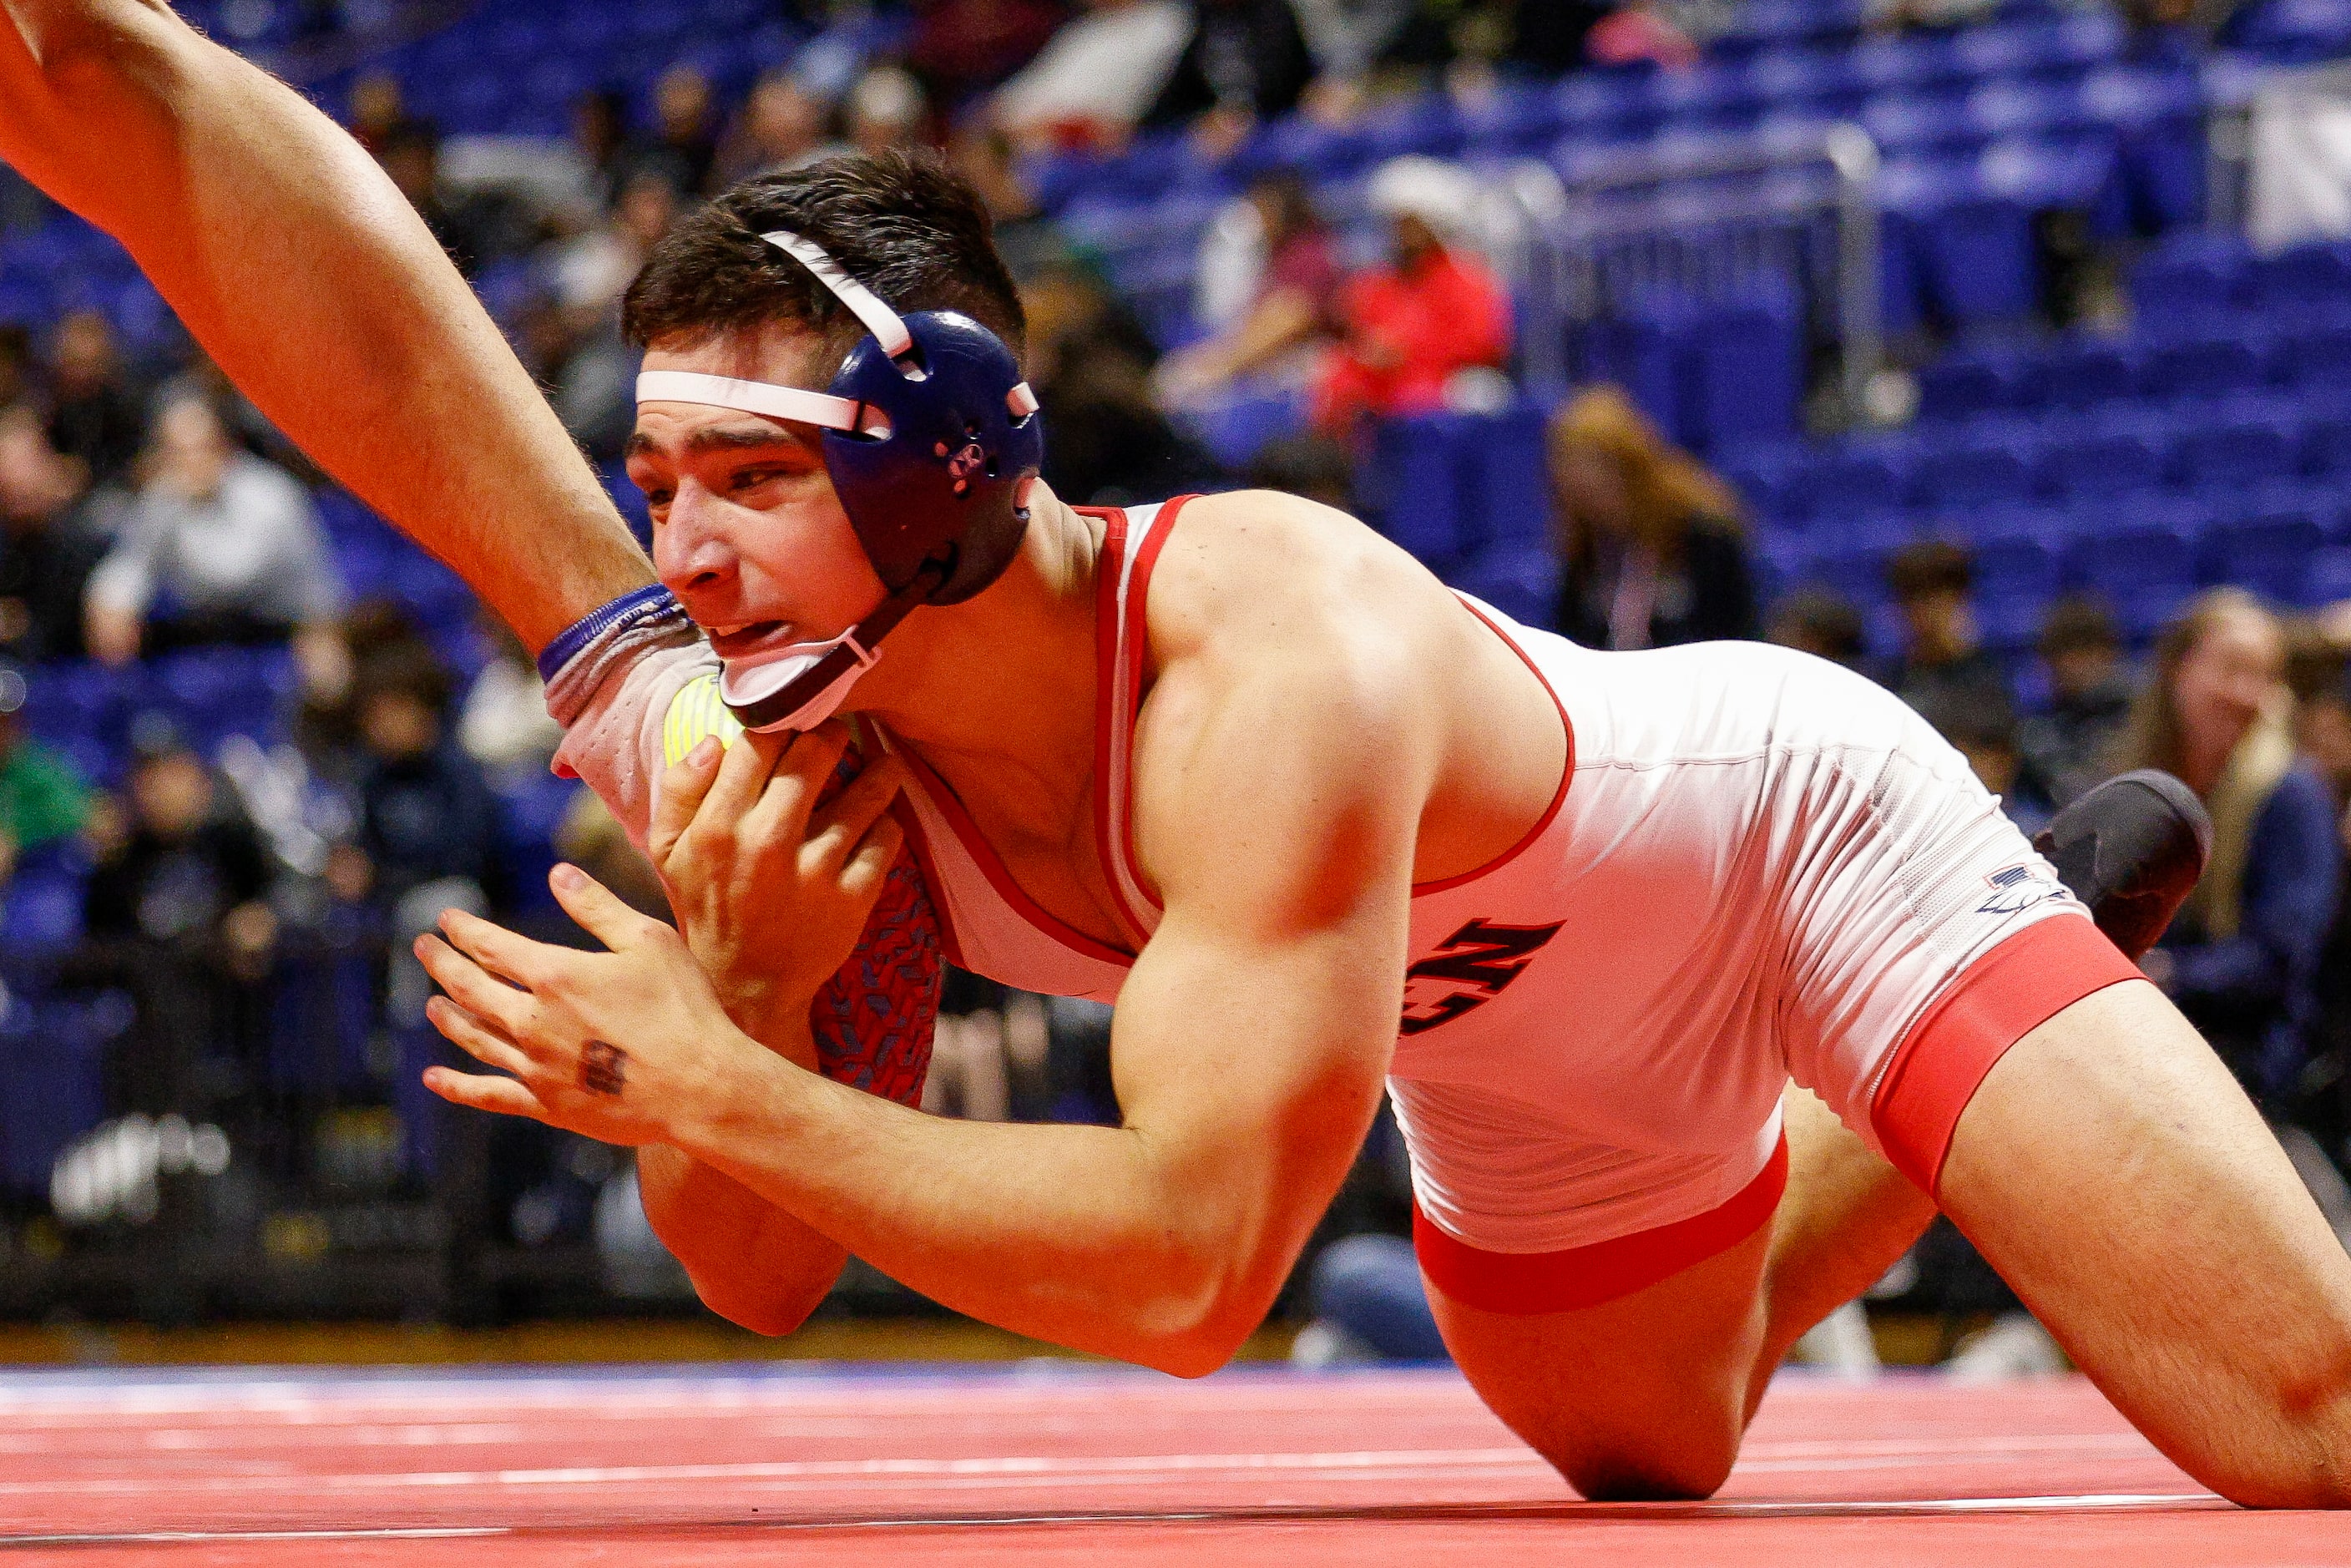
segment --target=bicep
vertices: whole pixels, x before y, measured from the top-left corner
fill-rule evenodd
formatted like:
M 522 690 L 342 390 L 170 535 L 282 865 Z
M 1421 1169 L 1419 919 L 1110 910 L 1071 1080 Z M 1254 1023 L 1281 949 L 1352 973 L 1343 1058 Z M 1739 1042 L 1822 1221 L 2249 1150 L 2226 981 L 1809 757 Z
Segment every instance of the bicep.
M 1257 1224 L 1294 1249 L 1338 1186 L 1375 1110 L 1401 1010 L 1408 936 L 1412 857 L 1428 767 L 1384 701 L 1359 702 L 1348 671 L 1325 681 L 1290 680 L 1219 706 L 1153 758 L 1158 778 L 1138 794 L 1138 832 L 1166 901 L 1166 915 L 1123 988 L 1113 1030 L 1113 1067 L 1126 1122 L 1187 1173 L 1186 1186 L 1223 1194 L 1232 1221 Z M 1321 703 L 1290 700 L 1290 690 L 1314 693 Z

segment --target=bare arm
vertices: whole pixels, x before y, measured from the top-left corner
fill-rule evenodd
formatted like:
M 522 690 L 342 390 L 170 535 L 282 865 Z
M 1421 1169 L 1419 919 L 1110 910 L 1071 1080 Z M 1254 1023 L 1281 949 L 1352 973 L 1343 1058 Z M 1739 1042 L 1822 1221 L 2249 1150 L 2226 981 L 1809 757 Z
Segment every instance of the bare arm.
M 1192 1375 L 1221 1364 L 1260 1320 L 1350 1163 L 1374 1112 L 1401 1008 L 1414 837 L 1433 767 L 1379 695 L 1405 685 L 1361 650 L 1349 658 L 1301 658 L 1241 690 L 1187 702 L 1165 675 L 1154 703 L 1170 705 L 1138 804 L 1141 836 L 1168 902 L 1165 921 L 1125 984 L 1113 1040 L 1123 1127 L 1013 1126 L 933 1119 L 815 1076 L 752 1044 L 731 1025 L 673 932 L 577 889 L 559 896 L 616 952 L 590 957 L 538 947 L 454 914 L 444 925 L 465 951 L 531 988 L 528 997 L 496 983 L 457 951 L 427 938 L 419 950 L 458 1004 L 435 1003 L 435 1022 L 461 1046 L 520 1081 L 433 1072 L 431 1085 L 459 1103 L 536 1116 L 614 1141 L 671 1143 L 908 1284 L 960 1311 L 1024 1333 Z M 633 1087 L 605 1096 L 578 1087 L 591 1040 L 625 1050 Z
M 0 38 L 0 159 L 123 243 L 199 341 L 279 428 L 339 481 L 463 575 L 534 651 L 586 612 L 651 580 L 651 570 L 578 450 L 418 217 L 358 144 L 290 89 L 188 27 L 158 0 L 7 0 Z

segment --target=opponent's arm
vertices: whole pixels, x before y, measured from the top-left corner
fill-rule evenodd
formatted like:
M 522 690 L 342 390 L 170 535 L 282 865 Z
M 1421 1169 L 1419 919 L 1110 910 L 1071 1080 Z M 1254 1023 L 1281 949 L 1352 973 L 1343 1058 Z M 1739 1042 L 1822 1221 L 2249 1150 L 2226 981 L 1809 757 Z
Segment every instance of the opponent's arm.
M 450 936 L 529 994 L 495 983 L 467 957 L 428 937 L 419 951 L 457 1003 L 435 1002 L 435 1021 L 456 1043 L 519 1081 L 432 1072 L 435 1091 L 464 1104 L 538 1117 L 618 1142 L 670 1141 L 914 1288 L 960 1311 L 1029 1335 L 1194 1375 L 1219 1366 L 1259 1322 L 1347 1167 L 1373 1113 L 1401 1008 L 1414 834 L 1431 769 L 1382 691 L 1405 686 L 1361 649 L 1349 658 L 1302 662 L 1226 693 L 1192 701 L 1163 677 L 1138 829 L 1167 903 L 1165 920 L 1126 983 L 1113 1030 L 1113 1067 L 1125 1121 L 1121 1128 L 992 1125 L 932 1119 L 820 1078 L 754 1046 L 729 1024 L 674 935 L 584 886 L 559 895 L 616 953 L 591 956 L 537 948 L 477 920 L 452 915 Z M 622 1049 L 623 1084 L 592 1065 Z
M 460 572 L 534 651 L 587 612 L 652 580 L 649 567 L 576 447 L 415 213 L 359 145 L 288 88 L 194 32 L 159 0 L 10 0 L 0 33 L 0 159 L 124 244 L 194 336 L 272 422 L 340 482 Z

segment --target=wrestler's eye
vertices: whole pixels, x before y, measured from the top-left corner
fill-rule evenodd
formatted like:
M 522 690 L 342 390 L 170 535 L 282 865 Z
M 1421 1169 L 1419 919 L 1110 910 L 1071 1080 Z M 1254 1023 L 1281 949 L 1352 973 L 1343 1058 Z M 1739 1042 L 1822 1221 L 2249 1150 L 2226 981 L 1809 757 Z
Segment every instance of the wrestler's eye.
M 734 476 L 731 487 L 738 493 L 750 490 L 775 480 L 787 476 L 788 471 L 780 467 L 762 466 L 740 470 Z

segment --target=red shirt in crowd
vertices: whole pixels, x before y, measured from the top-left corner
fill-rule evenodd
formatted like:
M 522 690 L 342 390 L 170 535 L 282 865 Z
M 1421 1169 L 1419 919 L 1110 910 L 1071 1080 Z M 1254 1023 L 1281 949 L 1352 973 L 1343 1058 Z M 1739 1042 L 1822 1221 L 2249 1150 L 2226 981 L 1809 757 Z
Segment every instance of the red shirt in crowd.
M 1360 415 L 1408 413 L 1441 408 L 1447 381 L 1464 368 L 1501 365 L 1511 344 L 1511 317 L 1508 297 L 1483 264 L 1473 256 L 1441 250 L 1428 253 L 1409 269 L 1383 267 L 1359 275 L 1342 287 L 1338 308 L 1345 340 L 1329 358 L 1317 395 L 1316 421 L 1325 429 L 1343 429 Z

